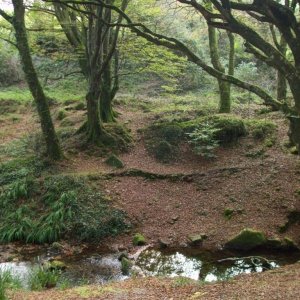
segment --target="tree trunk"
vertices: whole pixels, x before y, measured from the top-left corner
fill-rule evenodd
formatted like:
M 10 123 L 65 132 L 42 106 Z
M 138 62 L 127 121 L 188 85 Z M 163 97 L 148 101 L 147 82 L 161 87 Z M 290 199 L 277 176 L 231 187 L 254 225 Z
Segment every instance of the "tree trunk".
M 47 100 L 40 83 L 32 61 L 31 55 L 26 32 L 24 14 L 25 16 L 25 10 L 23 0 L 13 0 L 14 12 L 14 16 L 12 22 L 13 26 L 15 30 L 16 41 L 20 56 L 22 65 L 30 91 L 35 101 L 40 120 L 42 130 L 44 139 L 46 143 L 47 155 L 52 159 L 57 160 L 62 158 L 62 153 L 60 148 L 59 143 L 52 120 Z
M 87 108 L 87 127 L 86 129 L 88 141 L 89 141 L 96 144 L 100 143 L 100 140 L 102 136 L 103 131 L 104 131 L 102 123 L 99 112 L 99 104 L 100 94 L 99 85 L 97 81 L 98 80 L 91 80 L 90 83 L 88 92 L 86 96 Z
M 279 71 L 277 71 L 277 100 L 282 101 L 280 102 L 284 102 L 286 101 L 287 93 L 287 84 L 286 79 L 283 73 Z
M 211 61 L 215 69 L 225 74 L 225 69 L 222 65 L 220 61 L 220 56 L 218 47 L 217 32 L 215 28 L 209 25 L 208 26 L 209 42 Z M 231 108 L 230 87 L 230 83 L 224 81 L 220 79 L 218 79 L 219 91 L 220 96 L 219 105 L 219 113 L 230 113 Z
M 102 120 L 106 123 L 115 121 L 114 114 L 112 106 L 113 95 L 112 94 L 112 85 L 111 72 L 111 68 L 110 70 L 111 65 L 109 62 L 102 73 L 101 82 L 101 86 L 100 107 L 100 111 Z

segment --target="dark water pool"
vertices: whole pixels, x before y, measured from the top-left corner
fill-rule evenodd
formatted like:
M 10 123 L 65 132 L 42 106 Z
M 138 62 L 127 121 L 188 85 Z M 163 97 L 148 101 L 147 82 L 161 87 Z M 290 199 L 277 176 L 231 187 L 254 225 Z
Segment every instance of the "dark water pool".
M 136 266 L 140 269 L 145 276 L 163 276 L 172 277 L 181 276 L 203 281 L 208 282 L 224 280 L 245 273 L 261 272 L 296 262 L 300 259 L 300 255 L 282 254 L 274 254 L 254 253 L 243 256 L 231 253 L 217 252 L 218 253 L 180 250 L 164 252 L 152 249 L 143 251 L 136 262 Z M 104 283 L 108 281 L 118 281 L 123 280 L 129 277 L 122 274 L 120 261 L 118 259 L 119 254 L 92 254 L 70 259 L 65 261 L 67 268 L 62 272 L 61 276 L 73 285 L 84 284 L 91 284 Z M 43 260 L 48 259 L 46 255 L 34 257 L 26 261 L 0 263 L 0 271 L 9 270 L 16 276 L 20 277 L 25 287 L 26 286 L 32 269 L 39 265 Z

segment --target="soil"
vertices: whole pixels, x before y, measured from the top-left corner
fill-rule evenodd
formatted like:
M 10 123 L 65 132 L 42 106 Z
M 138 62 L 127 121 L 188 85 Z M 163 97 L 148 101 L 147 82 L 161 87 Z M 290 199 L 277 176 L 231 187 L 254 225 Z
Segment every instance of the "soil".
M 200 247 L 212 249 L 221 249 L 225 242 L 245 228 L 253 228 L 261 231 L 271 238 L 281 238 L 288 237 L 300 246 L 300 224 L 294 224 L 284 233 L 279 233 L 279 228 L 286 223 L 288 214 L 300 206 L 300 197 L 297 191 L 300 187 L 300 172 L 299 157 L 288 153 L 284 145 L 287 139 L 287 123 L 281 113 L 270 113 L 267 118 L 273 120 L 278 126 L 276 144 L 272 147 L 266 149 L 261 141 L 256 141 L 250 136 L 241 139 L 236 145 L 218 149 L 216 159 L 208 160 L 194 154 L 189 145 L 183 145 L 177 158 L 167 164 L 161 163 L 147 152 L 143 134 L 138 130 L 153 122 L 155 116 L 151 113 L 144 113 L 138 110 L 126 110 L 120 106 L 120 121 L 125 122 L 132 132 L 135 142 L 129 151 L 119 155 L 125 166 L 125 170 L 133 168 L 157 174 L 187 174 L 187 180 L 149 179 L 139 176 L 115 176 L 109 180 L 99 179 L 94 184 L 99 185 L 112 200 L 113 204 L 126 212 L 133 227 L 132 231 L 117 237 L 106 239 L 100 246 L 106 244 L 112 249 L 126 249 L 134 251 L 131 239 L 136 232 L 142 233 L 150 244 L 157 245 L 162 241 L 170 247 L 187 247 L 189 234 L 203 234 L 208 237 Z M 91 288 L 95 295 L 89 294 L 85 299 L 298 299 L 300 292 L 299 276 L 300 272 L 300 265 L 295 265 L 260 274 L 241 276 L 229 282 L 206 285 L 202 287 L 195 283 L 185 286 L 174 286 L 174 280 L 153 278 L 135 279 L 102 287 Z M 100 175 L 110 172 L 120 172 L 104 164 L 106 157 L 91 155 L 86 152 L 69 152 L 67 161 L 61 163 L 58 167 L 63 173 Z M 0 140 L 0 145 L 16 139 L 26 132 L 25 128 L 32 130 L 37 128 L 34 118 L 25 115 L 19 123 L 4 122 L 6 135 Z M 61 292 L 52 290 L 48 292 L 21 294 L 16 293 L 11 299 L 83 299 L 75 290 Z M 224 211 L 229 208 L 234 211 L 231 220 L 224 218 Z M 84 117 L 80 111 L 72 116 L 80 125 L 80 118 Z M 259 153 L 262 149 L 263 155 L 248 155 Z

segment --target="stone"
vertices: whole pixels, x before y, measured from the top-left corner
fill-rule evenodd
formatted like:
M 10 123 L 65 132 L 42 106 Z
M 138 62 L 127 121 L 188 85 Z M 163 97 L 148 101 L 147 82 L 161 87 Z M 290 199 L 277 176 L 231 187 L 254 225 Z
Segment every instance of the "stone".
M 119 168 L 123 168 L 124 166 L 123 162 L 115 155 L 113 154 L 109 156 L 105 161 L 106 164 L 112 167 Z
M 200 234 L 192 234 L 188 236 L 189 241 L 191 245 L 197 245 L 201 244 L 206 237 L 206 235 Z
M 234 237 L 225 244 L 225 247 L 229 249 L 241 250 L 248 251 L 257 248 L 257 247 L 266 246 L 267 242 L 267 240 L 265 236 L 262 232 L 251 229 L 245 228 L 247 229 L 242 230 L 239 234 Z

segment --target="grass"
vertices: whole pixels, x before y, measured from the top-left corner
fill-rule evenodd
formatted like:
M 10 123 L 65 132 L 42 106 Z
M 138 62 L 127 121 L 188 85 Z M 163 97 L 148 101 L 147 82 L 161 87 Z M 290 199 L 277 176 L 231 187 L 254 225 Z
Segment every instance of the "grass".
M 71 100 L 79 101 L 85 98 L 86 90 L 86 84 L 84 80 L 76 80 L 66 79 L 58 82 L 54 84 L 44 87 L 45 94 L 50 98 L 62 103 Z M 27 87 L 11 86 L 12 87 L 2 88 L 0 92 L 0 100 L 13 100 L 23 104 L 30 103 L 33 99 L 29 90 Z
M 6 243 L 16 241 L 29 242 L 42 244 L 55 242 L 63 238 L 71 238 L 79 240 L 94 241 L 99 240 L 105 236 L 118 234 L 128 227 L 125 222 L 125 214 L 121 211 L 110 206 L 110 204 L 100 192 L 90 187 L 87 181 L 83 178 L 59 175 L 55 176 L 47 176 L 42 179 L 34 176 L 34 172 L 25 169 L 27 173 L 22 173 L 22 176 L 16 176 L 8 177 L 0 194 L 0 242 Z
M 61 274 L 60 272 L 56 270 L 51 270 L 40 266 L 33 269 L 29 277 L 29 288 L 34 291 L 38 291 L 51 288 L 56 287 L 60 278 Z
M 9 289 L 19 289 L 22 287 L 20 278 L 13 276 L 10 270 L 3 270 L 5 271 L 0 271 L 0 300 L 8 300 L 8 298 L 6 294 L 6 290 Z

